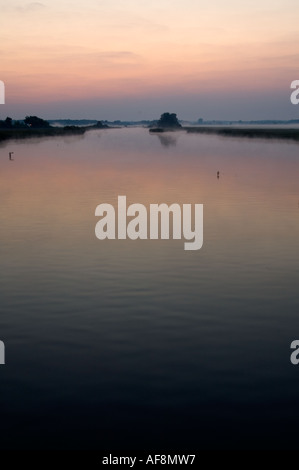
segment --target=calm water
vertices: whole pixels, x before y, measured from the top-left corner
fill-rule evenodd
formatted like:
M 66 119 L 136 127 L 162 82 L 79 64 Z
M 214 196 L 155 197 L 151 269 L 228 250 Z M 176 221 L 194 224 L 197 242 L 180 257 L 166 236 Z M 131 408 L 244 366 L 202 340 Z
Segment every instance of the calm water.
M 58 138 L 9 142 L 0 147 L 0 244 L 1 256 L 0 289 L 1 302 L 0 337 L 6 344 L 6 365 L 0 367 L 1 448 L 34 449 L 128 449 L 180 451 L 184 450 L 254 448 L 298 448 L 297 427 L 298 420 L 299 368 L 290 363 L 290 342 L 299 338 L 299 263 L 299 144 L 278 141 L 244 140 L 187 134 L 151 135 L 144 129 L 91 131 L 83 137 Z M 104 201 L 116 205 L 118 195 L 126 195 L 129 203 L 204 203 L 204 245 L 200 251 L 183 251 L 183 240 L 100 241 L 95 236 L 95 207 Z M 8 151 L 14 151 L 14 162 L 8 159 Z

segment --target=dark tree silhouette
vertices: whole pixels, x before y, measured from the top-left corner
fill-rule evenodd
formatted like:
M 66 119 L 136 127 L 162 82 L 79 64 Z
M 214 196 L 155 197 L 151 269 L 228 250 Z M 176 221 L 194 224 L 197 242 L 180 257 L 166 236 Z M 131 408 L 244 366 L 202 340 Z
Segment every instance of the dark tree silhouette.
M 1 120 L 0 123 L 0 128 L 5 129 L 11 129 L 13 127 L 12 118 L 8 117 L 4 120 Z
M 158 127 L 165 128 L 180 128 L 182 127 L 177 118 L 177 115 L 174 113 L 169 113 L 167 112 L 162 114 L 158 122 L 157 123 Z
M 26 116 L 25 120 L 24 121 L 27 126 L 34 128 L 46 128 L 50 127 L 50 124 L 46 121 L 36 116 Z
M 12 128 L 12 118 L 8 117 L 7 117 L 4 122 L 5 127 L 8 128 Z
M 102 123 L 101 121 L 97 121 L 97 123 L 92 127 L 99 129 L 109 128 L 108 127 L 107 125 Z

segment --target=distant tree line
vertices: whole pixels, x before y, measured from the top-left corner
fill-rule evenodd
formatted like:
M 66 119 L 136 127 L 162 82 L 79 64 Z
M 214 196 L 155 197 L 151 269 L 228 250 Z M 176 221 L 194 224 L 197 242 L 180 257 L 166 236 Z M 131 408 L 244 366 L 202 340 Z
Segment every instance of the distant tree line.
M 24 120 L 14 120 L 10 117 L 8 117 L 4 120 L 0 120 L 0 129 L 48 129 L 53 127 L 49 122 L 43 119 L 36 116 L 26 116 Z M 157 126 L 158 128 L 171 129 L 181 128 L 182 127 L 178 120 L 177 115 L 174 113 L 165 112 L 161 116 L 159 120 L 151 122 L 151 126 Z M 92 128 L 97 128 L 97 129 L 110 127 L 107 125 L 108 121 L 98 121 L 93 125 L 87 127 Z M 64 127 L 69 129 L 74 127 L 71 120 L 69 120 L 69 125 Z M 114 121 L 113 124 L 125 124 L 121 121 Z M 144 121 L 147 125 L 150 121 Z
M 4 120 L 0 120 L 0 128 L 3 129 L 17 129 L 26 128 L 43 129 L 51 127 L 48 121 L 47 121 L 36 116 L 26 116 L 24 120 L 20 121 L 19 120 L 13 121 L 11 117 L 8 117 Z

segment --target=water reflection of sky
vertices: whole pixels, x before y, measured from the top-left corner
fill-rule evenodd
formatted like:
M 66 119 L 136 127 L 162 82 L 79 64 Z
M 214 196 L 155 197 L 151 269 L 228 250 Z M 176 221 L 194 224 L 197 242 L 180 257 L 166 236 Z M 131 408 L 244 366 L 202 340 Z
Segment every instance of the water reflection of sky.
M 297 402 L 298 388 L 296 368 L 289 363 L 289 345 L 298 332 L 298 265 L 297 260 L 299 227 L 298 144 L 180 134 L 166 135 L 164 143 L 144 128 L 90 132 L 84 138 L 48 139 L 4 143 L 0 149 L 1 245 L 1 339 L 5 341 L 10 365 L 1 370 L 3 382 L 1 406 L 6 409 L 7 442 L 13 442 L 16 426 L 24 432 L 23 418 L 29 414 L 33 423 L 24 442 L 34 438 L 40 445 L 46 437 L 50 448 L 60 435 L 71 447 L 78 444 L 78 433 L 85 432 L 80 445 L 97 448 L 99 440 L 107 447 L 111 442 L 129 444 L 123 434 L 123 424 L 128 418 L 132 424 L 130 435 L 141 448 L 146 440 L 155 444 L 155 429 L 159 427 L 169 445 L 186 447 L 190 442 L 217 448 L 220 442 L 227 448 L 232 440 L 250 447 L 266 438 L 277 446 L 292 441 L 290 411 Z M 99 241 L 94 234 L 96 206 L 104 201 L 116 205 L 118 195 L 126 195 L 128 203 L 204 203 L 204 245 L 198 252 L 185 252 L 181 240 Z M 59 412 L 65 421 L 58 433 L 57 424 Z M 279 429 L 291 429 L 286 437 L 281 437 Z M 9 161 L 8 151 L 14 151 L 14 161 Z M 74 408 L 79 416 L 75 426 Z M 277 424 L 270 420 L 276 412 Z

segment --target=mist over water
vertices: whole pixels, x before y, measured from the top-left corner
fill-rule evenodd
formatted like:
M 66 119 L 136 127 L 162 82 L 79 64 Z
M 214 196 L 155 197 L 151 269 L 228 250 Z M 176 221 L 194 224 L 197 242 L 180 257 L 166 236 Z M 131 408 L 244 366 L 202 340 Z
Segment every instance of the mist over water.
M 0 447 L 32 449 L 99 449 L 182 450 L 254 448 L 297 448 L 296 427 L 298 420 L 299 369 L 290 362 L 290 344 L 299 335 L 298 260 L 299 221 L 299 145 L 293 142 L 241 139 L 179 133 L 152 135 L 145 129 L 116 129 L 89 132 L 84 136 L 7 142 L 0 146 L 0 244 L 1 256 L 0 287 L 1 304 L 0 337 L 6 348 L 6 365 L 1 367 L 0 409 L 1 425 L 5 430 Z M 117 207 L 117 195 L 126 195 L 128 203 L 154 204 L 159 203 L 204 204 L 204 243 L 199 251 L 183 251 L 183 240 L 98 240 L 95 236 L 95 207 L 105 202 Z M 9 160 L 8 151 L 14 151 L 14 161 Z

